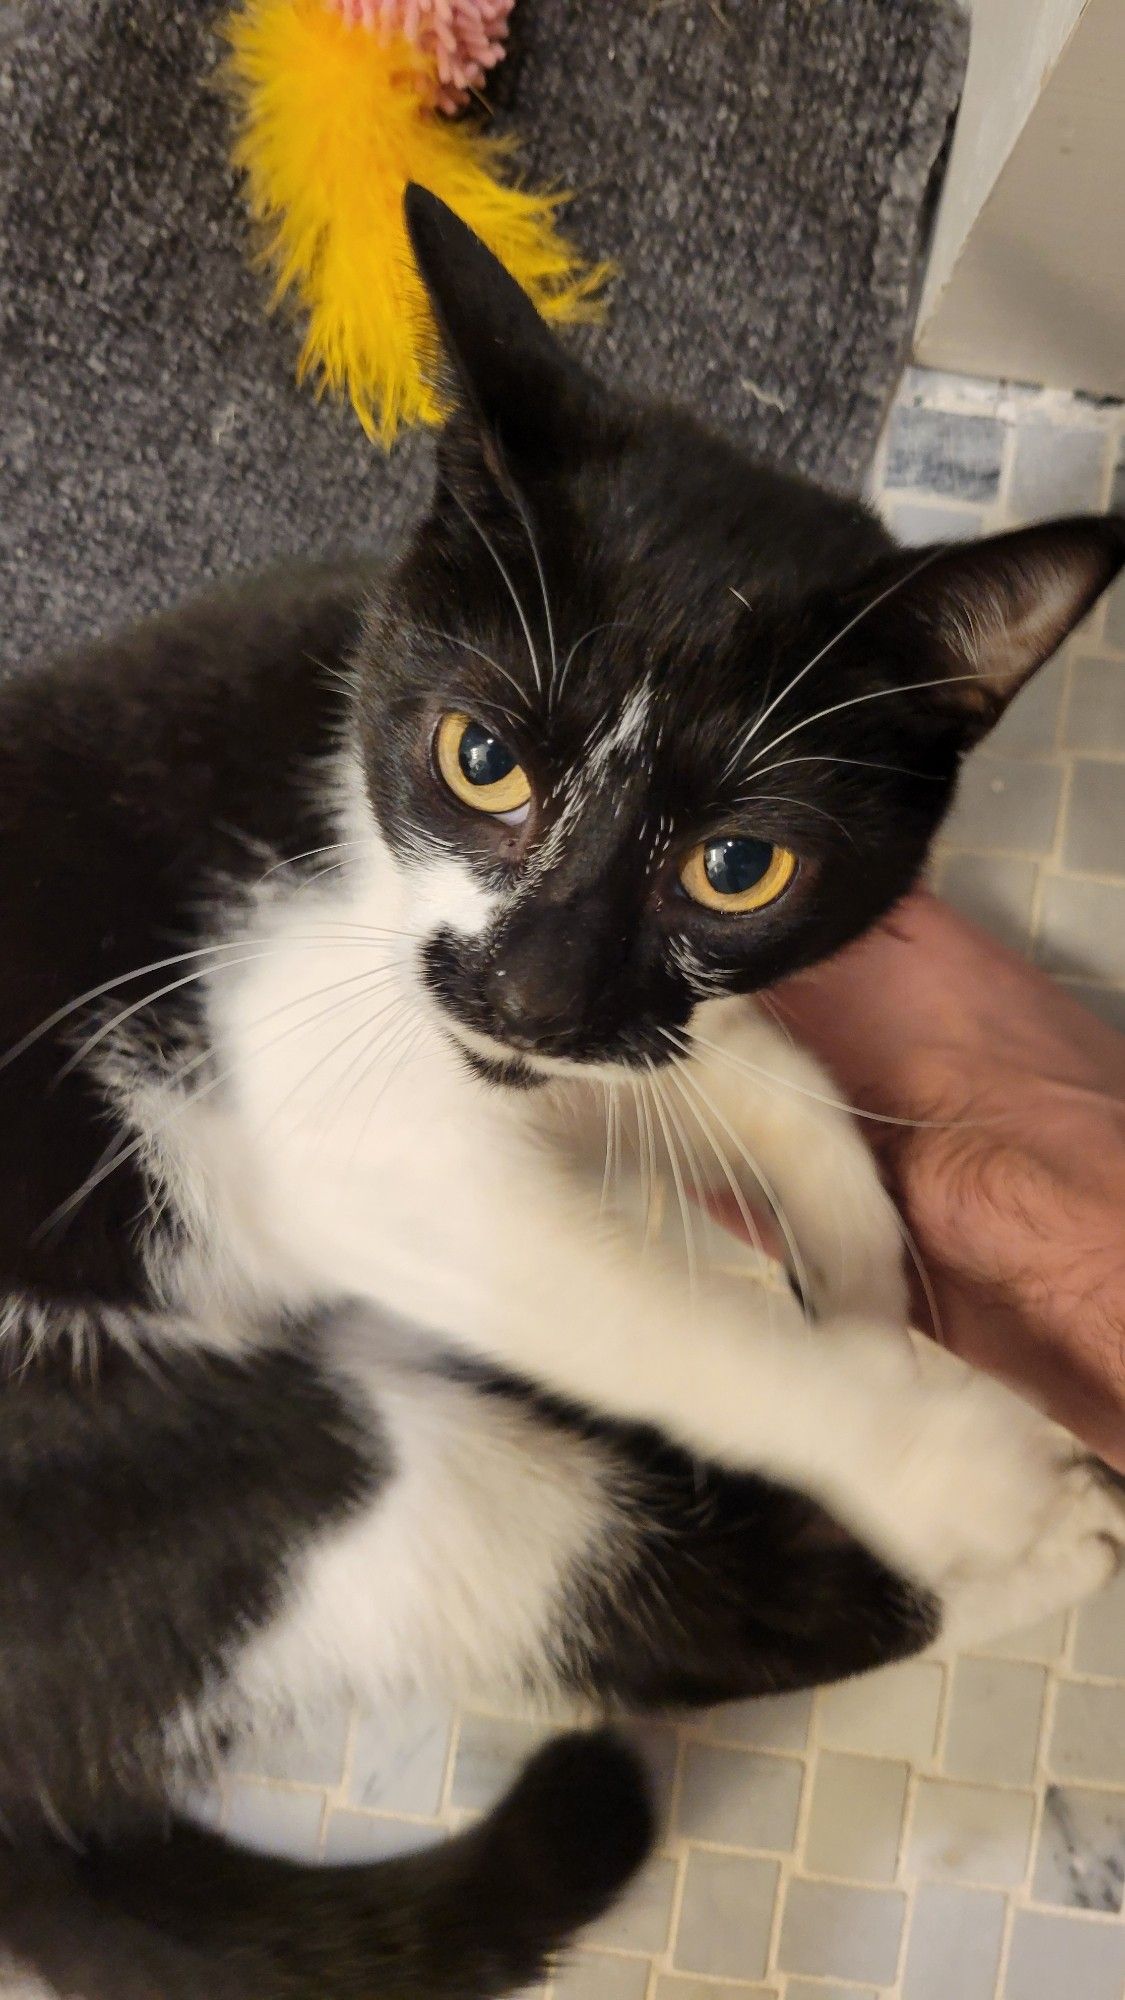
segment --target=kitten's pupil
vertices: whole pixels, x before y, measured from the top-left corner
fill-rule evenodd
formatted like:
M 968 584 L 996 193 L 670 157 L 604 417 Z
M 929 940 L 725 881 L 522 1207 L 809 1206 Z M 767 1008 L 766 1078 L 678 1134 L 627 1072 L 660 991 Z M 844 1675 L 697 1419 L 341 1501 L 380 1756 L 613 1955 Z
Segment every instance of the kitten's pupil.
M 704 866 L 707 879 L 716 893 L 725 896 L 739 895 L 754 887 L 765 875 L 771 864 L 774 849 L 771 843 L 750 837 L 726 837 L 707 842 L 705 850 Z
M 461 769 L 469 783 L 476 786 L 489 786 L 498 783 L 515 768 L 516 758 L 504 743 L 491 734 L 484 725 L 471 720 L 465 727 L 459 746 L 458 759 Z

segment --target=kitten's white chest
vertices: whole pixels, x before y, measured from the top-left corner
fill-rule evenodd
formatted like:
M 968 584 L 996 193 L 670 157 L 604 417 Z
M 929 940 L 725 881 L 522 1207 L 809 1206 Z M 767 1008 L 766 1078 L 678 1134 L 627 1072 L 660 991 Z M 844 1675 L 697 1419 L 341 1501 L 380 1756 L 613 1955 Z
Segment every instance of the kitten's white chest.
M 209 1148 L 208 1172 L 225 1180 L 221 1206 L 237 1238 L 232 1255 L 250 1254 L 247 1227 L 256 1237 L 255 1262 L 270 1245 L 280 1268 L 300 1273 L 311 1294 L 375 1293 L 390 1309 L 441 1321 L 440 1292 L 455 1295 L 460 1269 L 492 1262 L 479 1251 L 494 1236 L 495 1216 L 510 1203 L 519 1125 L 504 1102 L 475 1081 L 439 1026 L 411 962 L 407 940 L 365 939 L 352 902 L 313 919 L 294 915 L 273 926 L 259 956 L 216 982 L 210 1009 L 221 1060 L 231 1071 L 223 1117 L 237 1126 L 238 1146 Z M 217 1164 L 225 1149 L 230 1168 Z

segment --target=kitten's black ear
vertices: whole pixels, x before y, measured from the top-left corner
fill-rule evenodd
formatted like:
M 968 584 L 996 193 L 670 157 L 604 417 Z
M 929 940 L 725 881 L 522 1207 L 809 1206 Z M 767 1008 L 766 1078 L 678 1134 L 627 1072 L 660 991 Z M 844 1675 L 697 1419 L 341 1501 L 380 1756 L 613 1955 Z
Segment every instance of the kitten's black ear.
M 1125 516 L 1073 518 L 1049 522 L 971 543 L 944 547 L 928 557 L 912 551 L 900 589 L 888 592 L 887 613 L 910 618 L 916 636 L 920 628 L 937 669 L 949 675 L 948 694 L 941 697 L 962 709 L 974 739 L 990 728 L 1026 681 L 1057 649 L 1125 564 Z
M 556 453 L 573 440 L 599 397 L 595 383 L 566 353 L 520 286 L 480 240 L 445 203 L 416 183 L 406 188 L 404 203 L 407 230 L 460 397 L 478 426 L 486 451 L 497 444 L 506 455 L 527 461 Z

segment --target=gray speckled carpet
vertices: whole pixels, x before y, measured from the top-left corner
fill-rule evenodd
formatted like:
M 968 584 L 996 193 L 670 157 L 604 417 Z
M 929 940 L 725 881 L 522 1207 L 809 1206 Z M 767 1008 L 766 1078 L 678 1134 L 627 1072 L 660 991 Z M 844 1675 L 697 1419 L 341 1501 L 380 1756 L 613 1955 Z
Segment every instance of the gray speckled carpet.
M 227 110 L 215 87 L 217 0 L 0 0 L 0 661 L 10 664 L 171 601 L 206 578 L 285 554 L 383 545 L 402 531 L 424 488 L 428 443 L 412 438 L 386 461 L 367 444 L 349 412 L 319 405 L 293 385 L 295 329 L 265 315 L 263 281 L 247 267 L 240 192 L 227 163 Z M 528 174 L 578 189 L 568 227 L 591 254 L 620 266 L 608 326 L 582 332 L 581 345 L 608 372 L 687 399 L 763 451 L 844 486 L 861 478 L 904 352 L 926 224 L 963 72 L 968 28 L 956 0 L 519 0 L 512 54 L 496 78 L 497 119 L 523 134 Z

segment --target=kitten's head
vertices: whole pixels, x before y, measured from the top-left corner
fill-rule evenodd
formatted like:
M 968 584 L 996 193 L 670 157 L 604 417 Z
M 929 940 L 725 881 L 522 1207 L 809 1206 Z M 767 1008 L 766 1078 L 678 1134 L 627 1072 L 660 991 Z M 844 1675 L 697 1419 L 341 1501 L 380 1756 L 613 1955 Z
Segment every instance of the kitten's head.
M 369 629 L 359 704 L 372 808 L 423 917 L 422 976 L 462 1045 L 513 1082 L 563 1062 L 606 1065 L 665 1060 L 701 998 L 759 988 L 822 957 L 870 926 L 913 882 L 951 797 L 960 760 L 1081 617 L 1125 560 L 1125 523 L 1106 519 L 1065 520 L 966 545 L 902 552 L 866 508 L 755 461 L 686 415 L 611 394 L 565 353 L 523 294 L 484 248 L 434 197 L 411 190 L 408 222 L 450 364 L 458 407 L 443 436 L 434 506 L 387 585 Z

